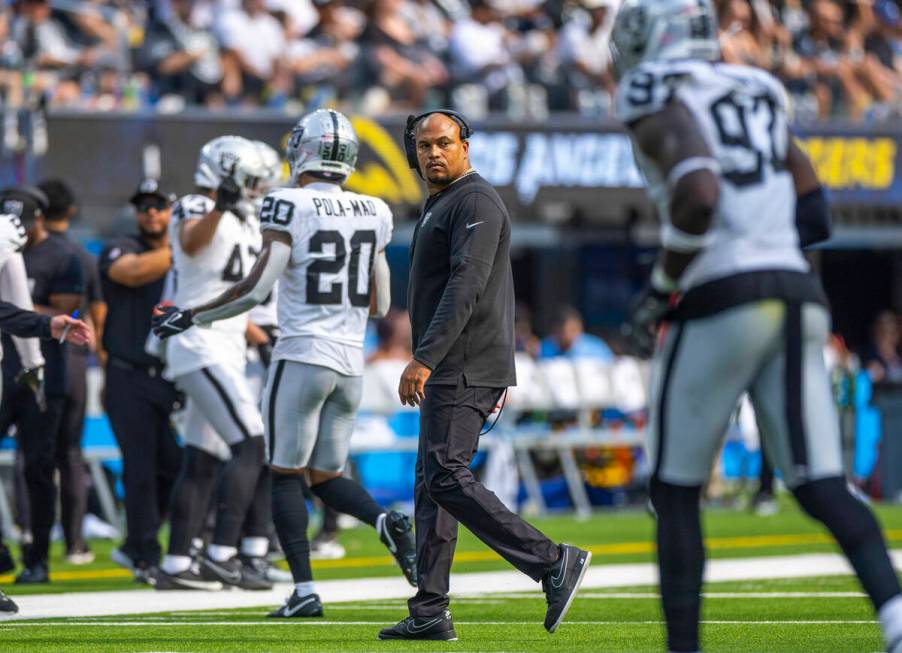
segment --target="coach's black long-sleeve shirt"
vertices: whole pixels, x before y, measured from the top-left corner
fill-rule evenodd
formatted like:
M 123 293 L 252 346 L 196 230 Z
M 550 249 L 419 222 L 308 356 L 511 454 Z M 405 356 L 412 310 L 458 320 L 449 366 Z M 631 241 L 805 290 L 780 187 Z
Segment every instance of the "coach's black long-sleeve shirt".
M 50 320 L 48 316 L 22 309 L 9 302 L 0 301 L 0 330 L 17 337 L 26 338 L 34 337 L 41 338 L 51 338 Z
M 428 199 L 414 233 L 410 251 L 410 277 L 408 289 L 408 306 L 411 318 L 414 358 L 432 369 L 428 384 L 457 384 L 462 375 L 469 386 L 506 387 L 516 384 L 514 364 L 514 293 L 510 254 L 511 223 L 506 209 L 494 188 L 476 173 L 469 173 Z

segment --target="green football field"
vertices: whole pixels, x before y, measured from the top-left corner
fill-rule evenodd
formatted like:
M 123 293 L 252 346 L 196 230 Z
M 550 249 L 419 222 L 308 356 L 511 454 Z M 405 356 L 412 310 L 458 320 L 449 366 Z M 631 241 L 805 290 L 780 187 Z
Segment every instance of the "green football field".
M 543 630 L 544 601 L 540 592 L 503 592 L 491 587 L 452 598 L 452 610 L 459 637 L 457 642 L 428 643 L 382 642 L 375 639 L 379 628 L 394 622 L 406 614 L 403 598 L 327 603 L 323 620 L 266 620 L 267 607 L 229 609 L 205 607 L 206 593 L 195 593 L 197 610 L 164 613 L 160 607 L 143 613 L 0 622 L 0 652 L 126 651 L 131 652 L 196 651 L 263 652 L 274 651 L 372 651 L 623 652 L 664 650 L 662 618 L 655 586 L 634 584 L 615 587 L 593 587 L 582 590 L 565 622 L 554 636 Z M 764 518 L 728 511 L 709 511 L 705 520 L 710 556 L 719 565 L 753 565 L 757 579 L 707 583 L 704 607 L 703 643 L 706 651 L 863 652 L 883 651 L 880 632 L 868 603 L 853 578 L 842 574 L 804 578 L 768 578 L 769 562 L 789 556 L 837 551 L 820 528 L 786 505 L 779 515 Z M 641 512 L 600 513 L 583 522 L 559 517 L 535 522 L 552 537 L 588 547 L 594 552 L 592 568 L 613 571 L 653 561 L 652 520 Z M 135 585 L 102 555 L 110 546 L 94 542 L 99 561 L 87 567 L 54 566 L 55 582 L 43 588 L 23 590 L 0 578 L 0 585 L 23 604 L 35 591 L 58 593 L 44 599 L 77 605 L 80 592 L 110 591 L 111 602 L 125 590 L 141 591 L 159 603 L 159 594 Z M 371 531 L 359 528 L 341 534 L 349 556 L 343 560 L 316 563 L 316 580 L 399 575 Z M 504 562 L 462 530 L 455 573 L 509 570 Z M 878 513 L 891 544 L 902 549 L 902 507 L 880 507 Z M 800 566 L 798 576 L 811 575 Z

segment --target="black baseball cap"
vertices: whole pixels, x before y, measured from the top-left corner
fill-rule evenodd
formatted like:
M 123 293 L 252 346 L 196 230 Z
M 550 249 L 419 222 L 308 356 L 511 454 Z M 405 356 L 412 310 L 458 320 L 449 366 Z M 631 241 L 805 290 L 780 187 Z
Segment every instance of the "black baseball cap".
M 176 198 L 173 193 L 168 193 L 163 191 L 158 180 L 149 178 L 141 182 L 129 200 L 131 204 L 136 205 L 144 197 L 156 197 L 162 199 L 171 204 Z
M 0 213 L 17 215 L 27 228 L 37 215 L 43 215 L 49 207 L 49 201 L 45 193 L 36 187 L 28 186 L 9 188 L 0 191 Z

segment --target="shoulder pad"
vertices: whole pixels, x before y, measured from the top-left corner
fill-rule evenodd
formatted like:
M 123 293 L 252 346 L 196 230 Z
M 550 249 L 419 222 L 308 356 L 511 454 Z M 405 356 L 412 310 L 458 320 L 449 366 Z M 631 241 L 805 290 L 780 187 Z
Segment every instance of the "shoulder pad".
M 628 125 L 644 117 L 661 111 L 671 102 L 679 89 L 683 86 L 700 81 L 706 74 L 710 74 L 711 66 L 708 62 L 687 61 L 683 62 L 651 62 L 642 64 L 631 70 L 621 79 L 616 92 L 614 105 L 616 118 Z

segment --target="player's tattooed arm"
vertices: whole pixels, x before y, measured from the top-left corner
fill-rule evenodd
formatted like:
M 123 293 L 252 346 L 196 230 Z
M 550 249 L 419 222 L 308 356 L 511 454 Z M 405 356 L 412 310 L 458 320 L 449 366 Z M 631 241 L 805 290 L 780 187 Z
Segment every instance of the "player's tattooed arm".
M 662 250 L 654 271 L 662 290 L 675 290 L 677 282 L 692 261 L 707 244 L 706 235 L 712 223 L 719 197 L 719 167 L 688 108 L 680 102 L 671 102 L 661 111 L 632 124 L 633 135 L 643 154 L 655 163 L 668 183 L 670 193 L 669 200 L 670 225 L 664 230 Z
M 292 242 L 291 236 L 288 232 L 272 230 L 264 230 L 262 252 L 248 276 L 211 301 L 201 306 L 191 309 L 192 320 L 194 324 L 202 325 L 229 318 L 247 311 L 264 301 L 271 293 L 276 281 L 288 265 L 290 259 Z

